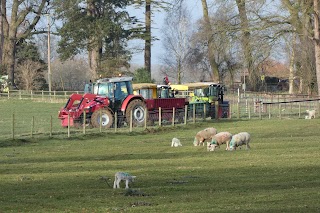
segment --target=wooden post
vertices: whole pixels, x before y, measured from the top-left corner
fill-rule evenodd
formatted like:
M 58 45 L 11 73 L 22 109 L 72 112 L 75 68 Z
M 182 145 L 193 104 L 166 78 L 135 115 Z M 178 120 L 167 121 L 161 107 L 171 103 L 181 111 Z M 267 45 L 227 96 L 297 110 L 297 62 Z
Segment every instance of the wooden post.
M 217 101 L 215 101 L 215 118 L 216 120 L 219 119 L 219 114 L 218 116 L 219 110 L 219 102 Z
M 19 98 L 21 101 L 22 97 L 21 90 L 19 90 Z M 9 94 L 9 93 L 8 92 L 8 94 Z M 9 97 L 9 96 L 8 95 L 8 97 Z
M 239 120 L 240 118 L 240 105 L 238 101 L 237 106 L 237 112 L 238 110 L 237 114 Z
M 230 111 L 229 115 L 229 119 L 232 119 L 232 108 L 233 110 L 232 105 L 230 102 L 229 107 L 229 113 Z
M 32 116 L 31 127 L 31 138 L 33 138 L 34 124 L 34 116 Z
M 117 124 L 118 120 L 117 115 L 118 117 L 117 112 L 118 111 L 115 111 L 114 116 L 114 131 L 117 132 Z
M 56 99 L 56 91 L 54 91 L 54 99 Z
M 268 105 L 269 115 L 269 119 L 271 119 L 271 104 Z
M 173 107 L 173 111 L 172 122 L 172 126 L 176 125 L 175 124 L 175 107 Z
M 248 106 L 248 117 L 250 121 L 251 117 L 251 113 L 250 108 L 251 108 L 249 104 Z
M 68 134 L 68 139 L 70 136 L 70 114 L 68 114 L 68 130 L 67 128 Z
M 299 119 L 301 116 L 301 103 L 299 101 L 298 108 L 299 111 L 298 112 Z
M 33 98 L 33 91 L 31 89 L 30 93 L 31 101 Z
M 52 120 L 53 122 L 52 116 L 51 114 L 50 119 L 50 137 L 52 137 L 52 128 L 53 130 L 52 126 L 53 128 L 53 124 Z
M 84 109 L 83 114 L 83 134 L 86 134 L 86 113 Z
M 184 123 L 186 126 L 187 122 L 188 108 L 188 105 L 185 105 L 185 110 Z
M 99 120 L 100 118 L 99 128 L 100 134 L 102 131 L 102 111 L 100 107 L 99 112 Z
M 144 110 L 144 119 L 145 117 L 144 122 L 144 129 L 147 129 L 147 122 L 148 116 L 147 118 L 148 113 L 147 115 L 148 112 L 146 107 Z
M 13 112 L 12 119 L 12 138 L 14 141 L 15 137 L 15 115 Z
M 129 127 L 130 127 L 129 131 L 132 132 L 133 122 L 133 112 L 131 109 L 130 114 L 130 123 Z
M 204 103 L 203 105 L 204 109 L 203 107 L 204 110 L 203 111 L 203 120 L 206 120 L 206 103 Z
M 281 119 L 281 102 L 279 105 L 279 119 Z
M 42 89 L 41 94 L 42 100 L 44 100 L 44 91 Z
M 259 118 L 261 121 L 262 117 L 261 112 L 262 108 L 261 110 L 262 106 L 262 102 L 259 102 Z
M 159 127 L 160 127 L 162 122 L 160 121 L 162 121 L 161 112 L 161 107 L 159 107 Z
M 195 120 L 196 114 L 196 104 L 193 104 L 193 123 L 195 123 L 195 122 L 196 118 Z

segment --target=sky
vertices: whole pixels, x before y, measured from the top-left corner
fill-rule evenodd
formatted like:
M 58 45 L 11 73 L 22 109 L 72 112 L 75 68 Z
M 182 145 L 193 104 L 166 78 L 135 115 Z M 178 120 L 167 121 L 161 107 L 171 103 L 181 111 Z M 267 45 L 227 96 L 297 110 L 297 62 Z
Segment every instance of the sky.
M 156 12 L 152 17 L 152 27 L 151 31 L 152 35 L 158 38 L 160 40 L 153 41 L 151 49 L 151 63 L 152 65 L 161 64 L 161 61 L 159 59 L 161 55 L 165 52 L 163 48 L 162 49 L 161 37 L 162 37 L 161 33 L 161 29 L 163 26 L 163 22 L 167 14 L 163 11 L 159 11 L 161 12 Z M 201 0 L 185 0 L 192 16 L 192 20 L 194 21 L 198 19 L 202 16 L 202 9 Z M 144 53 L 142 50 L 142 52 L 134 54 L 132 59 L 130 63 L 135 64 L 143 65 L 144 63 Z M 130 9 L 130 15 L 134 15 L 142 20 L 144 20 L 144 14 L 142 10 L 134 9 Z M 131 47 L 138 47 L 139 49 L 144 47 L 144 45 L 143 41 L 139 40 L 140 41 L 134 41 L 130 43 Z

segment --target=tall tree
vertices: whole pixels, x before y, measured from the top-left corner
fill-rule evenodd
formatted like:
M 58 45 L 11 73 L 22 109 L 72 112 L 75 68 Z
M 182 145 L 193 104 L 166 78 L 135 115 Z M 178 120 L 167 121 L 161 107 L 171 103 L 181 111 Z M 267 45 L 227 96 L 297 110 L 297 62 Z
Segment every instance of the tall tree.
M 212 77 L 214 82 L 220 82 L 220 80 L 219 71 L 214 52 L 213 36 L 212 27 L 210 21 L 208 9 L 207 2 L 206 0 L 201 0 L 202 4 L 203 15 L 205 32 L 206 32 L 207 36 L 208 50 L 208 57 L 210 64 L 210 65 L 212 72 Z
M 15 72 L 15 68 L 16 48 L 18 43 L 29 37 L 34 33 L 42 33 L 40 32 L 35 32 L 34 30 L 46 8 L 49 4 L 51 0 L 14 0 L 9 2 L 2 0 L 1 3 L 1 14 L 3 27 L 4 41 L 4 46 L 2 56 L 2 61 L 9 76 L 9 80 L 12 86 L 14 86 Z M 7 12 L 6 8 L 11 8 L 11 12 Z
M 101 63 L 110 58 L 110 56 L 107 51 L 112 47 L 117 48 L 122 45 L 121 41 L 127 40 L 131 33 L 132 24 L 136 18 L 129 16 L 126 7 L 131 4 L 132 0 L 120 0 L 116 1 L 112 0 L 99 1 L 95 0 L 81 0 L 83 1 L 73 0 L 68 1 L 58 0 L 55 3 L 56 10 L 59 18 L 63 19 L 63 25 L 58 31 L 61 36 L 61 40 L 59 44 L 59 52 L 62 60 L 65 60 L 85 51 L 88 55 L 88 60 L 92 78 L 97 78 L 99 74 L 105 75 L 111 75 L 109 71 L 111 67 L 104 68 Z M 113 53 L 123 54 L 123 51 L 114 51 Z M 104 63 L 104 65 L 109 65 L 113 63 Z
M 318 0 L 314 0 L 313 2 L 314 10 L 314 37 L 315 55 L 316 65 L 317 83 L 318 95 L 320 95 L 320 5 Z
M 184 6 L 180 8 L 169 11 L 164 21 L 164 26 L 162 29 L 163 38 L 162 40 L 162 44 L 165 50 L 165 54 L 161 58 L 162 62 L 166 65 L 167 68 L 164 74 L 175 80 L 179 84 L 181 84 L 184 76 L 186 74 L 189 57 L 191 48 L 190 47 L 191 43 L 192 29 L 190 19 L 190 14 Z
M 241 40 L 242 46 L 244 53 L 244 58 L 246 63 L 246 67 L 245 67 L 248 71 L 251 84 L 254 88 L 255 89 L 257 77 L 257 73 L 254 73 L 253 64 L 252 47 L 250 42 L 251 40 L 251 32 L 249 26 L 249 21 L 247 16 L 246 5 L 246 0 L 236 0 L 237 7 L 238 7 L 240 22 L 242 37 L 241 35 Z

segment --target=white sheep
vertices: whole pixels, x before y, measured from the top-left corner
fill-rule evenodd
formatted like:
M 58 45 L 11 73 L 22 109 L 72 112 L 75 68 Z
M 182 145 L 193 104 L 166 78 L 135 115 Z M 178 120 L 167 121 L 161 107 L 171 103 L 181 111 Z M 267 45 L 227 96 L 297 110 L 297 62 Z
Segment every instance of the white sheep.
M 122 180 L 125 181 L 125 186 L 126 184 L 125 188 L 128 189 L 129 187 L 129 183 L 134 182 L 134 180 L 136 177 L 137 176 L 133 176 L 126 172 L 119 172 L 115 173 L 115 178 L 113 187 L 114 189 L 116 188 L 120 188 L 120 183 Z
M 202 144 L 204 147 L 204 141 L 207 140 L 211 140 L 213 136 L 217 134 L 217 130 L 214 128 L 211 127 L 207 128 L 198 132 L 195 137 L 193 142 L 194 146 L 198 146 Z
M 310 119 L 315 118 L 315 110 L 307 110 L 305 111 L 309 114 L 306 116 L 305 115 L 305 119 Z
M 230 142 L 230 150 L 236 150 L 237 147 L 241 147 L 242 145 L 246 145 L 246 149 L 250 149 L 250 144 L 249 146 L 250 138 L 250 134 L 247 132 L 241 132 L 232 136 L 232 140 Z
M 179 139 L 177 138 L 173 138 L 172 140 L 171 147 L 175 147 L 182 146 L 182 145 Z
M 207 150 L 210 151 L 214 151 L 216 147 L 220 147 L 220 145 L 225 144 L 227 145 L 226 150 L 229 150 L 229 142 L 230 142 L 232 138 L 232 134 L 228 132 L 220 132 L 213 136 L 211 142 L 207 142 Z

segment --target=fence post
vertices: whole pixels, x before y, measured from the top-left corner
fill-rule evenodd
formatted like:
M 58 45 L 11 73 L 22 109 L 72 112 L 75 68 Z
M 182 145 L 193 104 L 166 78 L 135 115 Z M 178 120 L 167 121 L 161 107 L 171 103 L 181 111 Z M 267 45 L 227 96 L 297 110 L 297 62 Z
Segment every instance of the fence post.
M 239 120 L 240 118 L 240 105 L 238 101 L 237 106 L 238 113 L 237 111 L 237 114 Z
M 114 131 L 117 132 L 117 124 L 118 120 L 117 115 L 118 117 L 117 112 L 118 111 L 115 111 L 114 116 Z
M 204 102 L 203 107 L 204 110 L 203 111 L 203 120 L 206 120 L 206 104 Z
M 33 91 L 31 89 L 30 93 L 31 101 L 33 98 Z
M 21 101 L 22 97 L 21 90 L 19 90 L 19 98 Z
M 299 105 L 299 111 L 298 114 L 300 119 L 301 115 L 301 104 L 300 101 L 298 107 Z
M 184 123 L 186 126 L 187 122 L 188 108 L 188 105 L 185 105 L 185 110 Z
M 162 122 L 161 111 L 161 107 L 159 107 L 159 127 L 160 127 Z
M 53 122 L 52 118 L 52 114 L 50 117 L 50 137 L 52 137 L 52 129 L 53 125 L 52 120 Z
M 34 124 L 34 116 L 32 116 L 31 127 L 31 138 L 33 138 Z
M 41 94 L 42 96 L 42 100 L 44 100 L 44 91 L 42 89 Z
M 251 118 L 251 108 L 249 104 L 248 106 L 248 113 L 249 121 Z
M 196 114 L 196 104 L 197 103 L 193 104 L 193 123 L 195 123 L 195 122 L 196 118 L 195 120 Z
M 15 137 L 15 116 L 13 112 L 12 119 L 12 138 L 14 141 Z
M 175 124 L 175 107 L 173 107 L 173 111 L 172 122 L 172 126 L 176 125 Z
M 8 90 L 8 99 L 10 99 L 10 90 Z
M 260 108 L 264 107 L 262 105 L 262 102 L 259 102 L 259 118 L 261 121 L 262 117 L 261 113 L 262 109 Z
M 147 129 L 147 117 L 148 113 L 147 115 L 148 112 L 146 107 L 144 110 L 144 119 L 145 117 L 144 122 L 144 129 Z
M 68 135 L 68 139 L 70 136 L 70 115 L 68 112 L 68 129 L 67 127 Z
M 130 123 L 129 128 L 130 126 L 129 131 L 132 132 L 133 120 L 133 112 L 131 109 L 130 114 Z
M 281 119 L 281 102 L 279 105 L 279 119 Z
M 99 120 L 100 118 L 99 128 L 100 134 L 102 131 L 102 111 L 100 107 L 99 112 Z
M 271 119 L 271 104 L 268 105 L 269 115 L 269 119 Z
M 83 134 L 86 134 L 86 113 L 84 109 L 83 114 Z

